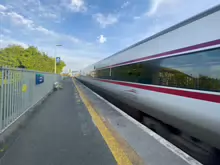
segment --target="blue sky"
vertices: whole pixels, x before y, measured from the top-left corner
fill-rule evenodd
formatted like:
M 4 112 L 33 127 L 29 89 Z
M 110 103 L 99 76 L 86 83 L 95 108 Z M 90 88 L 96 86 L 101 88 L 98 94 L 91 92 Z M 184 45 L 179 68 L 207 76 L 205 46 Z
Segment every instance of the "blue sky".
M 108 0 L 24 0 L 0 0 L 0 48 L 5 47 L 9 44 L 19 44 L 25 47 L 32 45 L 36 46 L 42 51 L 47 52 L 50 56 L 54 56 L 56 43 L 64 46 L 57 48 L 57 53 L 67 64 L 66 70 L 70 68 L 76 70 L 83 68 L 116 52 L 134 43 L 181 21 L 220 3 L 220 0 Z

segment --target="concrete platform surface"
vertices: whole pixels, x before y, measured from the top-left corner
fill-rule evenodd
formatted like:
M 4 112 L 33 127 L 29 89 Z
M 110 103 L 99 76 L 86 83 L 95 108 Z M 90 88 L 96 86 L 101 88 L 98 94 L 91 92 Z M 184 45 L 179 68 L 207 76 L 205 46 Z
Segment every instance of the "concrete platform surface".
M 113 165 L 117 164 L 112 154 L 99 131 L 93 122 L 90 115 L 75 89 L 72 80 L 68 79 L 63 81 L 63 89 L 55 92 L 41 105 L 34 116 L 26 126 L 21 131 L 18 138 L 16 140 L 9 148 L 1 159 L 0 161 L 0 165 L 94 165 Z

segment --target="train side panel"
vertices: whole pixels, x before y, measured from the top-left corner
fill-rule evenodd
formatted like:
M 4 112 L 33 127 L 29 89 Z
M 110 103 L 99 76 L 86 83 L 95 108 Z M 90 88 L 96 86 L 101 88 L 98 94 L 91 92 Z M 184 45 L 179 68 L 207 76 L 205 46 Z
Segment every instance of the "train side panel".
M 175 30 L 169 32 L 163 35 L 157 37 L 149 41 L 143 43 L 139 45 L 108 58 L 101 61 L 96 64 L 96 68 L 100 68 L 119 63 L 139 58 L 153 55 L 158 54 L 169 51 L 178 49 L 189 46 L 207 42 L 215 40 L 220 39 L 220 35 L 219 31 L 220 27 L 220 11 L 211 14 L 207 16 L 190 23 Z
M 213 146 L 220 148 L 219 140 L 220 138 L 220 128 L 219 130 L 220 122 L 220 104 L 211 102 L 178 96 L 145 90 L 119 85 L 114 84 L 100 81 L 96 79 L 88 78 L 84 77 L 80 77 L 79 79 L 92 85 L 98 88 L 111 95 L 116 96 L 123 102 L 140 110 L 151 116 L 156 118 L 185 132 L 199 139 L 204 141 Z M 133 90 L 137 93 L 129 92 Z

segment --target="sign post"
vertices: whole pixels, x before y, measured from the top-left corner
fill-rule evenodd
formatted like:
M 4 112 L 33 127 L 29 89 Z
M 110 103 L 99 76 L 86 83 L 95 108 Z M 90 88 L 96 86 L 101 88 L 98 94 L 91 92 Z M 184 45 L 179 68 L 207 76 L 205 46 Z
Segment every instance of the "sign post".
M 60 63 L 60 57 L 56 57 L 55 60 L 55 75 L 56 73 L 56 69 L 57 71 L 56 66 L 56 65 Z
M 56 52 L 57 54 L 56 49 L 58 46 L 63 46 L 61 45 L 56 45 L 55 50 L 55 55 L 54 68 L 54 72 L 56 75 L 56 69 L 57 61 L 58 59 L 60 63 L 60 57 L 56 57 Z

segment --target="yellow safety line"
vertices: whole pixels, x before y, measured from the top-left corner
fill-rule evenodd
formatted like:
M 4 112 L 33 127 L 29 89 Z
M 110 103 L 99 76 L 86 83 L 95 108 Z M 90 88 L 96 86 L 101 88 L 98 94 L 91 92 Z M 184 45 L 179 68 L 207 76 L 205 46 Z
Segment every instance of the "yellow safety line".
M 73 82 L 81 98 L 88 110 L 93 120 L 101 134 L 107 144 L 115 159 L 118 165 L 132 165 L 131 161 L 129 159 L 114 136 L 112 134 L 105 125 L 102 119 L 98 114 L 93 108 L 89 101 L 84 94 L 79 88 L 75 82 L 75 80 L 73 80 Z

